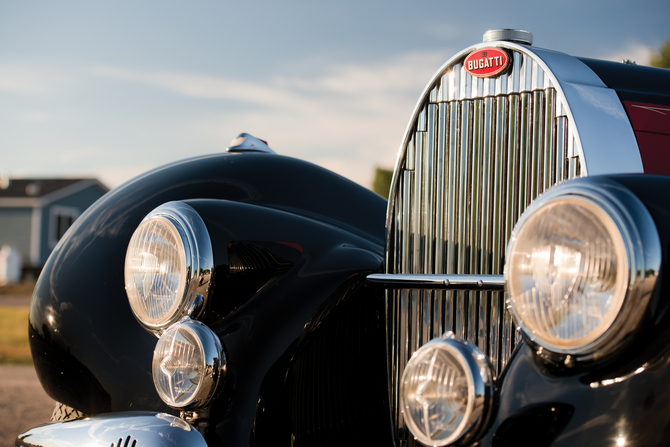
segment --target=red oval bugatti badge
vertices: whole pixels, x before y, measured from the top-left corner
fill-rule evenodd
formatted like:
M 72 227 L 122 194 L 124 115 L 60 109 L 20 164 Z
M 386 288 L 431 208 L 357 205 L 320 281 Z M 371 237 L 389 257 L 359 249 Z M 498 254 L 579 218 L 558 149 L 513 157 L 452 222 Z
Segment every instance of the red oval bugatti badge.
M 476 77 L 491 77 L 499 74 L 506 70 L 509 64 L 509 56 L 504 50 L 492 47 L 488 47 L 474 51 L 467 56 L 464 62 L 464 67 L 467 72 Z

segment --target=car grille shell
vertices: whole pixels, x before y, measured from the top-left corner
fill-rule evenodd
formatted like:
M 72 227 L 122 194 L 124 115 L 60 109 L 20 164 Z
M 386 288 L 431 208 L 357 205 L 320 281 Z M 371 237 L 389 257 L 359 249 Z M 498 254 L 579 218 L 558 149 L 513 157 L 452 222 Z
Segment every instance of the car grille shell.
M 565 180 L 585 175 L 580 158 L 579 141 L 571 124 L 566 102 L 540 63 L 532 55 L 508 49 L 511 57 L 512 67 L 503 76 L 482 79 L 471 76 L 462 66 L 463 57 L 454 59 L 439 71 L 420 102 L 401 149 L 389 203 L 386 266 L 387 273 L 460 274 L 502 274 L 506 246 L 515 223 L 531 201 L 551 186 Z M 387 334 L 392 415 L 397 437 L 401 442 L 415 443 L 406 431 L 399 405 L 399 383 L 408 359 L 423 344 L 447 331 L 478 346 L 490 359 L 495 375 L 499 374 L 507 363 L 518 337 L 502 292 L 479 292 L 400 289 L 387 291 Z

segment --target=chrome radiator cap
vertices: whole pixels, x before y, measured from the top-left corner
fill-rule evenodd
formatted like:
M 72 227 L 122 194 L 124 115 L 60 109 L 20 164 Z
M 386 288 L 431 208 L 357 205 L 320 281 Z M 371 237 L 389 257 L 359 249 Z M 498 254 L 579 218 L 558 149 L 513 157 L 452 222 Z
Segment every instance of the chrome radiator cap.
M 533 35 L 529 31 L 510 29 L 499 29 L 495 30 L 489 30 L 483 34 L 483 42 L 496 41 L 508 41 L 526 45 L 532 45 L 533 41 Z

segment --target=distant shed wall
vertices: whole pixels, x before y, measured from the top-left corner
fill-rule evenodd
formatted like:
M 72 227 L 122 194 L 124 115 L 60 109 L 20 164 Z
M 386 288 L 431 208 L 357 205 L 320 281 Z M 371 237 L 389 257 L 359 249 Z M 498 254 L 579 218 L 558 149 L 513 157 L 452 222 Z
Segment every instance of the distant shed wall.
M 30 262 L 31 219 L 32 217 L 32 208 L 3 208 L 0 208 L 0 246 L 5 245 L 9 245 L 19 251 L 23 263 L 26 264 Z

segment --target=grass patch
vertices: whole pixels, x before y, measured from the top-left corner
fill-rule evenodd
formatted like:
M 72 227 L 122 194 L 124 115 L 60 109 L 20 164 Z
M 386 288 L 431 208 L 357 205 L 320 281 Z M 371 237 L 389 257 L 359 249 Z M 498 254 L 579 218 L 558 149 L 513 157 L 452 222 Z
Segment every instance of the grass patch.
M 8 363 L 31 364 L 32 362 L 29 345 L 28 328 L 28 324 L 29 306 L 0 306 L 0 363 Z
M 35 287 L 35 282 L 26 281 L 15 284 L 7 285 L 0 285 L 0 295 L 32 295 L 33 291 Z

